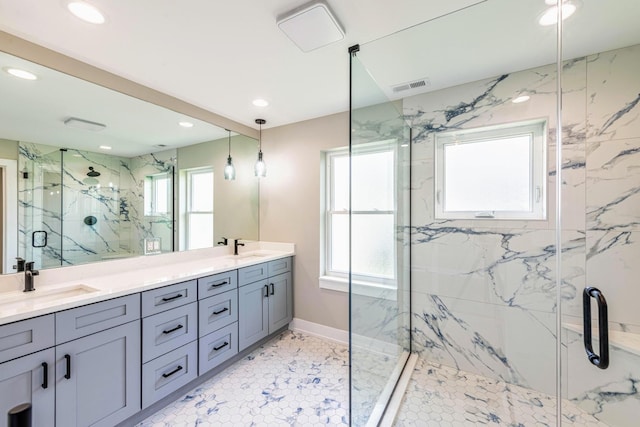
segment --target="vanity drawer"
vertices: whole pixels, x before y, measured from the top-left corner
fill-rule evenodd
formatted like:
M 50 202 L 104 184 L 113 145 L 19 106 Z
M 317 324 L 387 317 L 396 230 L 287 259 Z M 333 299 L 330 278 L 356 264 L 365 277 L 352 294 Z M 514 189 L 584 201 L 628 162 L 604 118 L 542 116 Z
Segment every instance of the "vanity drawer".
M 238 269 L 238 285 L 241 286 L 261 280 L 268 277 L 268 263 L 264 263 L 246 267 Z
M 190 382 L 197 377 L 198 373 L 197 352 L 197 342 L 195 341 L 144 364 L 142 368 L 142 408 L 144 409 L 157 401 Z
M 238 320 L 238 297 L 237 290 L 233 290 L 199 301 L 199 336 L 203 336 L 208 334 Z
M 197 303 L 196 302 L 148 317 L 142 319 L 142 356 L 143 362 L 147 362 L 161 355 L 193 341 L 197 338 Z
M 269 277 L 270 277 L 291 271 L 291 267 L 292 259 L 291 257 L 284 258 L 275 260 L 268 262 L 268 273 Z
M 199 376 L 214 368 L 238 353 L 238 326 L 237 322 L 218 330 L 204 337 L 200 338 L 199 343 Z
M 142 316 L 144 317 L 152 315 L 177 307 L 193 302 L 197 300 L 197 291 L 196 280 L 193 280 L 185 282 L 179 283 L 148 291 L 142 292 Z
M 237 270 L 235 270 L 226 272 L 205 277 L 198 279 L 198 298 L 202 299 L 225 292 L 237 288 Z
M 140 298 L 139 294 L 133 294 L 127 296 L 87 305 L 72 309 L 55 313 L 56 344 L 64 343 L 69 341 L 136 320 L 140 318 Z
M 55 341 L 54 314 L 43 316 L 21 321 L 0 326 L 0 363 L 38 351 L 55 345 Z

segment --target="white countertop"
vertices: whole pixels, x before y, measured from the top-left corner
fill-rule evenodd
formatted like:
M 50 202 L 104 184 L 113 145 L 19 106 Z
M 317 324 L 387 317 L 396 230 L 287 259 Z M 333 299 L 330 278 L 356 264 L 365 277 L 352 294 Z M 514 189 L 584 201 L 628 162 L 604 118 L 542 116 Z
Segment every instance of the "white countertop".
M 0 325 L 131 294 L 189 280 L 295 255 L 295 245 L 290 243 L 256 242 L 247 242 L 245 246 L 240 248 L 238 257 L 232 254 L 232 248 L 228 246 L 165 254 L 108 261 L 97 263 L 43 270 L 35 278 L 35 291 L 26 293 L 22 292 L 24 285 L 24 273 L 20 273 L 0 276 Z M 77 290 L 80 295 L 73 295 L 74 291 L 60 292 L 69 289 Z

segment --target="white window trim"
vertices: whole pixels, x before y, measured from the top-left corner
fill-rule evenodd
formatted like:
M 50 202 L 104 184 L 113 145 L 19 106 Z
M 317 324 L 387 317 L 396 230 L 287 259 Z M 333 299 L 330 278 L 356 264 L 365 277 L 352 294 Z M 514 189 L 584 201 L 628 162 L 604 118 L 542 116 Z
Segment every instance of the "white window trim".
M 192 198 L 193 194 L 192 187 L 192 179 L 194 175 L 209 173 L 213 174 L 214 171 L 212 167 L 206 167 L 204 168 L 199 168 L 187 169 L 185 172 L 186 189 L 185 193 L 185 202 L 186 206 L 184 212 L 184 218 L 185 230 L 184 237 L 186 250 L 190 249 L 191 242 L 189 240 L 189 233 L 191 222 L 190 220 L 192 215 L 211 215 L 213 222 L 215 219 L 213 210 L 209 211 L 192 211 Z M 213 244 L 213 233 L 212 235 L 212 246 Z M 213 198 L 215 195 L 212 195 Z
M 434 185 L 435 197 L 435 219 L 467 219 L 482 220 L 487 219 L 510 220 L 547 220 L 547 151 L 546 146 L 547 132 L 547 122 L 543 119 L 533 120 L 464 130 L 437 134 L 435 138 L 435 156 L 434 160 L 435 170 L 435 181 Z M 531 176 L 530 201 L 531 211 L 445 211 L 444 209 L 446 194 L 444 194 L 445 169 L 444 164 L 444 149 L 447 144 L 461 144 L 510 137 L 529 133 L 532 137 L 531 142 L 531 156 L 532 162 L 530 170 Z
M 322 158 L 322 202 L 321 251 L 320 268 L 322 275 L 319 279 L 319 288 L 345 292 L 349 292 L 348 272 L 330 271 L 328 265 L 331 256 L 330 249 L 331 223 L 329 213 L 349 215 L 349 210 L 335 211 L 329 212 L 327 207 L 333 205 L 330 199 L 332 196 L 331 192 L 333 175 L 330 171 L 332 157 L 349 155 L 349 147 L 342 147 L 334 150 L 324 151 Z M 381 291 L 397 290 L 397 272 L 394 266 L 394 278 L 388 278 L 363 275 L 352 275 L 352 291 L 357 294 L 375 297 L 379 297 Z M 357 153 L 366 153 L 386 151 L 393 151 L 395 165 L 398 153 L 397 154 L 397 140 L 386 140 L 373 143 L 357 145 Z M 353 214 L 394 214 L 394 225 L 397 220 L 397 200 L 394 196 L 394 211 L 354 211 Z M 394 186 L 398 179 L 397 167 L 394 173 Z M 396 299 L 395 293 L 392 297 L 386 299 Z M 398 250 L 394 244 L 394 252 Z
M 169 214 L 173 202 L 171 176 L 169 172 L 164 172 L 146 176 L 144 179 L 145 193 L 144 197 L 148 197 L 148 208 L 145 202 L 145 211 L 144 216 L 154 217 L 155 216 L 161 216 Z M 168 181 L 166 199 L 167 197 L 167 202 L 166 211 L 158 211 L 157 206 L 157 184 L 159 179 L 166 180 Z

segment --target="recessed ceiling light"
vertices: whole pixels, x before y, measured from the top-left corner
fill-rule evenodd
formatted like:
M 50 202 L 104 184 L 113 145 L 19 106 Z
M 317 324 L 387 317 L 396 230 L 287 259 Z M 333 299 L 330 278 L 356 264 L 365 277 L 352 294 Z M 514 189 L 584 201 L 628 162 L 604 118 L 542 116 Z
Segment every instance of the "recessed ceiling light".
M 184 121 L 180 121 L 178 124 L 182 127 L 186 128 L 190 128 L 194 126 L 194 124 L 190 122 Z
M 259 98 L 252 101 L 253 105 L 257 107 L 265 107 L 269 105 L 269 102 L 263 99 Z
M 12 76 L 27 80 L 37 80 L 38 77 L 34 74 L 25 70 L 14 68 L 6 67 L 8 68 L 4 68 L 5 71 Z
M 541 26 L 549 26 L 557 24 L 557 17 L 558 11 L 557 6 L 552 6 L 546 10 L 540 17 L 538 21 Z M 577 5 L 571 2 L 566 1 L 562 3 L 562 20 L 565 20 L 575 13 L 577 9 Z
M 67 4 L 68 10 L 75 16 L 84 21 L 89 23 L 96 24 L 102 24 L 105 22 L 105 18 L 103 14 L 94 6 L 90 4 L 83 1 L 72 1 Z
M 520 95 L 512 100 L 512 103 L 522 103 L 527 101 L 531 98 L 530 97 L 529 95 Z
M 111 150 L 112 148 L 111 146 L 101 145 L 98 147 L 103 150 Z

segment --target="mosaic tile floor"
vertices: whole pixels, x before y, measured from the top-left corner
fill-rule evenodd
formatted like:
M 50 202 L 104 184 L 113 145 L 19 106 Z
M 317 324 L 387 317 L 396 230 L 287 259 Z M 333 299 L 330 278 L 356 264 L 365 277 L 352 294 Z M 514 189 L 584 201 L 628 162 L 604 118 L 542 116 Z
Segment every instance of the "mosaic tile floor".
M 415 368 L 395 422 L 395 426 L 456 427 L 486 425 L 499 425 L 513 427 L 546 426 L 556 426 L 556 398 L 536 391 L 480 376 L 419 360 Z M 607 426 L 567 401 L 563 401 L 563 417 L 562 426 L 599 427 Z
M 142 422 L 136 427 L 229 426 L 348 426 L 348 349 L 346 345 L 295 332 L 286 331 L 232 366 Z M 419 360 L 414 371 L 394 425 L 398 427 L 453 427 L 495 425 L 512 427 L 555 426 L 555 398 L 531 390 Z M 601 427 L 605 426 L 567 401 L 563 407 L 565 413 L 564 426 Z M 369 391 L 363 384 L 361 393 Z
M 285 426 L 348 425 L 348 347 L 344 345 L 294 332 L 288 331 L 283 333 L 186 395 L 140 423 L 137 427 L 221 426 Z

